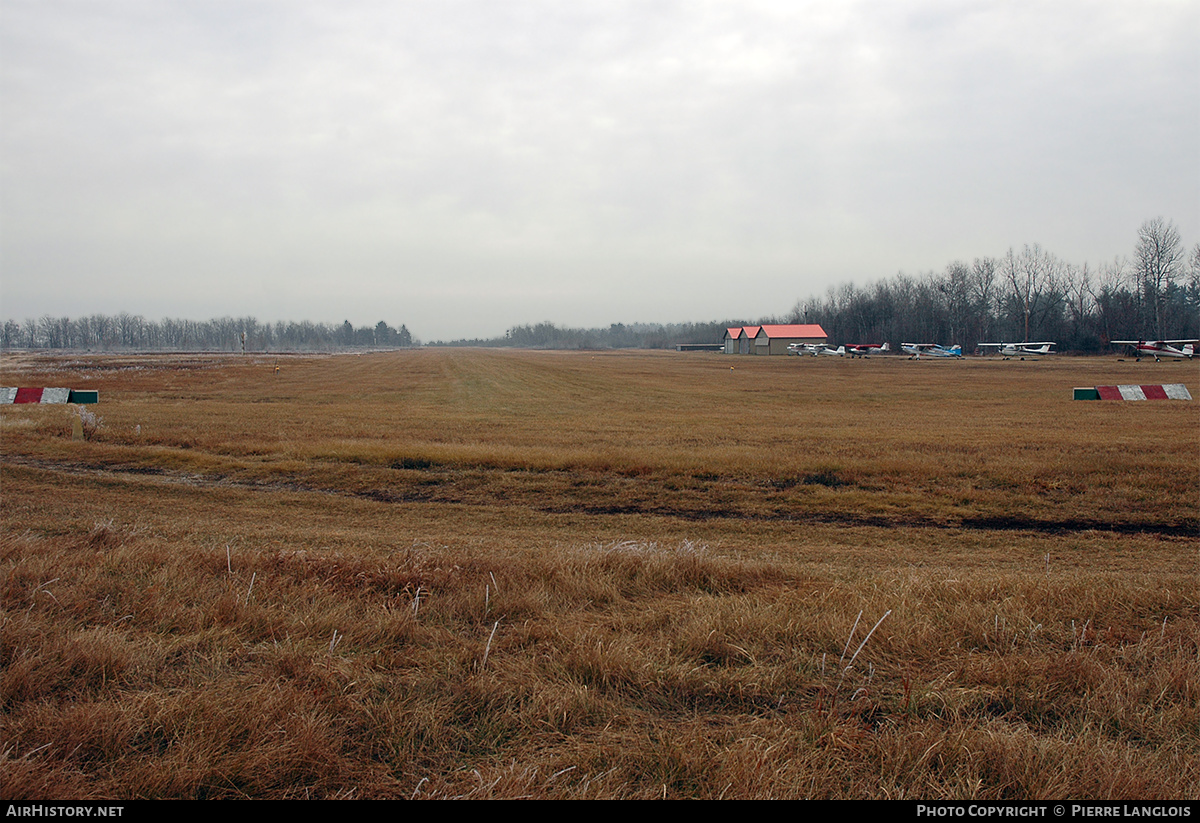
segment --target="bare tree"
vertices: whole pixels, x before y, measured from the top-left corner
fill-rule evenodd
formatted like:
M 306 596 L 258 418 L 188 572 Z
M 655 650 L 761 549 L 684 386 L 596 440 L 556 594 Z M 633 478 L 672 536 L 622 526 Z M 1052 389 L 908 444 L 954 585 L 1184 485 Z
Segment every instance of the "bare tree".
M 1177 279 L 1182 273 L 1185 261 L 1185 255 L 1179 232 L 1172 222 L 1159 217 L 1144 222 L 1138 232 L 1138 243 L 1135 256 L 1135 265 L 1141 293 L 1148 308 L 1147 320 L 1152 322 L 1156 334 L 1161 338 L 1166 337 L 1167 311 L 1168 296 Z
M 1056 294 L 1057 282 L 1061 265 L 1053 255 L 1045 251 L 1037 244 L 1025 246 L 1020 255 L 1015 255 L 1011 248 L 1000 264 L 1001 275 L 1011 288 L 1011 296 L 1019 303 L 1024 319 L 1024 341 L 1028 342 L 1030 338 L 1030 321 L 1035 312 L 1044 312 L 1052 307 L 1048 305 L 1057 301 Z
M 968 333 L 973 315 L 973 307 L 971 301 L 971 269 L 964 263 L 956 261 L 947 266 L 946 270 L 937 283 L 937 287 L 943 296 L 943 301 L 948 318 L 951 344 L 960 344 L 972 349 L 979 340 L 974 334 Z
M 997 263 L 993 257 L 975 258 L 969 277 L 971 301 L 977 316 L 978 333 L 981 338 L 989 337 L 994 318 L 993 305 L 995 298 L 995 286 Z
M 1183 297 L 1185 322 L 1181 337 L 1194 337 L 1200 334 L 1200 243 L 1196 243 L 1193 247 L 1188 257 L 1187 272 L 1183 290 Z
M 1091 276 L 1087 262 L 1080 266 L 1069 264 L 1063 266 L 1063 287 L 1068 299 L 1069 317 L 1072 329 L 1073 344 L 1079 347 L 1088 333 L 1087 329 L 1095 315 L 1096 297 L 1092 287 Z

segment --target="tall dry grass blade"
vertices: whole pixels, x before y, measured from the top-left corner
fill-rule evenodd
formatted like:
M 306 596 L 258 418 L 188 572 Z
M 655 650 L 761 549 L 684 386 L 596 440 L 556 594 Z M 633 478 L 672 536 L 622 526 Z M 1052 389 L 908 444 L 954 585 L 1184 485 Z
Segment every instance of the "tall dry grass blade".
M 481 664 L 481 669 L 486 667 L 492 642 L 498 626 L 499 621 L 496 621 L 490 634 L 487 642 Z
M 865 646 L 874 632 L 893 611 L 889 609 L 879 620 L 867 635 L 859 646 L 846 667 L 846 670 L 850 669 L 853 665 L 858 655 Z
M 843 650 L 843 652 L 839 661 L 839 667 L 845 659 L 845 655 L 852 641 L 863 612 L 860 610 L 853 625 Z

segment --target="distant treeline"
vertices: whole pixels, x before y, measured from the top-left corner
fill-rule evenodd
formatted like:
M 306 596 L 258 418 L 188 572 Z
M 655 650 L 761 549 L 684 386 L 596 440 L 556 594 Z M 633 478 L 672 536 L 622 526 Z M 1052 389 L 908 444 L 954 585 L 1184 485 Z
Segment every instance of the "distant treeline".
M 786 316 L 680 324 L 616 323 L 606 328 L 583 329 L 560 327 L 550 322 L 511 327 L 503 337 L 437 342 L 431 345 L 572 349 L 669 348 L 679 343 L 721 343 L 726 328 L 765 323 L 820 323 L 834 344 L 923 342 L 961 345 L 969 353 L 981 342 L 1055 341 L 1060 351 L 1094 352 L 1113 339 L 1200 339 L 1200 242 L 1187 251 L 1173 222 L 1158 217 L 1141 225 L 1132 259 L 1118 258 L 1097 268 L 1066 262 L 1035 244 L 1002 256 L 951 262 L 942 273 L 902 274 L 860 288 L 851 283 L 829 288 L 827 295 L 799 301 Z M 395 348 L 421 345 L 403 325 L 396 329 L 381 321 L 372 327 L 301 322 L 260 323 L 254 318 L 221 318 L 202 322 L 171 319 L 155 321 L 124 313 L 74 319 L 49 317 L 5 322 L 0 337 L 3 348 L 178 350 L 239 351 L 259 351 L 326 351 L 356 348 Z
M 894 347 L 903 341 L 959 344 L 971 352 L 979 342 L 1056 341 L 1060 351 L 1097 352 L 1111 339 L 1172 339 L 1200 337 L 1200 243 L 1187 253 L 1175 226 L 1157 218 L 1142 224 L 1132 260 L 1119 258 L 1096 269 L 1063 261 L 1036 244 L 1002 257 L 950 263 L 943 272 L 914 277 L 901 274 L 861 289 L 849 284 L 830 289 L 827 295 L 798 302 L 787 321 L 820 323 L 833 341 L 841 343 L 890 342 Z
M 934 342 L 974 351 L 979 342 L 1055 341 L 1060 351 L 1095 352 L 1112 339 L 1171 339 L 1200 337 L 1200 243 L 1187 253 L 1174 223 L 1157 218 L 1142 224 L 1132 260 L 1120 258 L 1095 268 L 1065 262 L 1035 244 L 999 257 L 951 262 L 944 271 L 911 276 L 903 274 L 859 288 L 850 283 L 831 288 L 825 296 L 799 301 L 788 315 L 675 325 L 637 324 L 588 329 L 562 328 L 550 322 L 513 327 L 501 338 L 462 340 L 437 345 L 596 349 L 607 348 L 667 348 L 679 343 L 713 343 L 722 341 L 726 328 L 767 323 L 819 323 L 834 344 L 889 342 L 896 350 L 902 342 Z
M 348 320 L 339 325 L 308 322 L 261 323 L 253 317 L 233 318 L 228 317 L 202 321 L 176 319 L 148 320 L 141 316 L 122 313 L 116 316 L 94 315 L 75 319 L 45 316 L 20 323 L 10 320 L 5 322 L 0 335 L 2 348 L 99 350 L 256 351 L 329 351 L 358 348 L 391 348 L 419 346 L 405 325 L 395 328 L 382 321 L 373 326 L 354 327 Z
M 728 325 L 735 325 L 731 320 L 725 323 L 716 322 L 675 324 L 615 323 L 606 328 L 583 329 L 561 327 L 549 322 L 512 327 L 501 338 L 458 340 L 447 343 L 440 341 L 429 344 L 437 346 L 471 346 L 564 349 L 607 349 L 636 348 L 651 349 L 672 348 L 678 343 L 701 343 L 720 342 Z

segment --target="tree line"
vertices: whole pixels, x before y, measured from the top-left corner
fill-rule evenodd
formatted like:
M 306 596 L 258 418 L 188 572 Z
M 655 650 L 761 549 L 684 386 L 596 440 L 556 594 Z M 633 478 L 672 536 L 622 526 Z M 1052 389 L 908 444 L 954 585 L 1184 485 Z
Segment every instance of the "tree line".
M 558 326 L 550 322 L 515 326 L 508 329 L 503 337 L 482 339 L 465 339 L 448 342 L 437 341 L 429 345 L 440 346 L 475 346 L 554 349 L 610 349 L 633 348 L 653 349 L 672 348 L 678 343 L 707 343 L 720 341 L 728 324 L 709 322 L 670 324 L 638 323 L 631 324 L 615 323 L 606 328 L 574 328 Z
M 227 317 L 201 321 L 179 319 L 149 320 L 139 315 L 122 313 L 114 316 L 99 314 L 77 318 L 45 316 L 20 323 L 8 319 L 0 330 L 0 344 L 3 348 L 97 350 L 252 351 L 330 351 L 360 348 L 401 348 L 421 345 L 403 324 L 396 328 L 381 320 L 373 326 L 354 327 L 348 320 L 339 325 L 306 321 L 294 322 L 261 323 L 253 317 Z
M 849 283 L 830 289 L 825 296 L 798 301 L 786 322 L 820 323 L 832 340 L 840 342 L 933 342 L 962 345 L 964 351 L 973 351 L 980 342 L 1020 342 L 1053 340 L 1061 351 L 1095 352 L 1114 339 L 1175 339 L 1200 337 L 1200 242 L 1186 252 L 1177 227 L 1171 222 L 1158 217 L 1142 224 L 1132 259 L 1120 258 L 1096 267 L 1064 261 L 1036 244 L 1009 250 L 1005 256 L 951 262 L 942 272 L 913 277 L 902 274 L 860 289 Z
M 766 323 L 819 323 L 834 343 L 932 342 L 962 345 L 964 351 L 973 351 L 980 342 L 1056 341 L 1059 351 L 1096 352 L 1113 339 L 1167 339 L 1200 338 L 1200 242 L 1187 251 L 1172 221 L 1156 217 L 1141 224 L 1132 258 L 1120 257 L 1096 267 L 1064 261 L 1035 243 L 996 257 L 950 262 L 943 271 L 914 275 L 901 274 L 858 288 L 851 282 L 830 288 L 825 295 L 799 300 L 788 315 L 679 324 L 615 323 L 606 328 L 566 328 L 550 322 L 513 326 L 500 338 L 458 340 L 432 345 L 573 349 L 669 348 L 679 343 L 720 343 L 727 328 Z M 71 319 L 46 316 L 17 323 L 9 319 L 0 331 L 0 344 L 5 348 L 31 348 L 118 350 L 310 351 L 421 346 L 404 325 L 394 329 L 382 320 L 373 327 L 305 322 L 260 323 L 252 317 L 196 321 L 173 319 L 154 321 L 123 313 Z
M 1118 258 L 1097 267 L 1065 261 L 1036 244 L 1009 250 L 1004 256 L 952 262 L 942 271 L 913 276 L 902 273 L 860 288 L 849 282 L 829 289 L 826 295 L 802 299 L 787 315 L 686 324 L 614 324 L 608 328 L 563 328 L 549 322 L 511 327 L 502 338 L 459 340 L 445 345 L 539 348 L 669 348 L 678 343 L 720 343 L 727 328 L 768 323 L 818 323 L 835 343 L 891 343 L 896 350 L 902 342 L 936 342 L 974 351 L 980 342 L 1056 341 L 1059 351 L 1097 352 L 1113 339 L 1171 339 L 1200 337 L 1200 243 L 1187 253 L 1178 230 L 1171 221 L 1157 218 L 1142 223 L 1132 259 Z

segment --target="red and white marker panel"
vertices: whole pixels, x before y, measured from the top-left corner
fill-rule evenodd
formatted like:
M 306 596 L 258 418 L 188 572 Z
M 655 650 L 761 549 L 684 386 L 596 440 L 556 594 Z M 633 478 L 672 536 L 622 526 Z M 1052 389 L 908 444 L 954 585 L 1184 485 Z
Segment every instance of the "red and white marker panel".
M 1153 384 L 1145 385 L 1095 386 L 1101 400 L 1152 400 L 1161 399 L 1192 400 L 1190 393 L 1185 384 Z
M 67 404 L 71 392 L 70 388 L 41 388 L 23 387 L 19 388 L 3 387 L 0 391 L 0 404 Z

